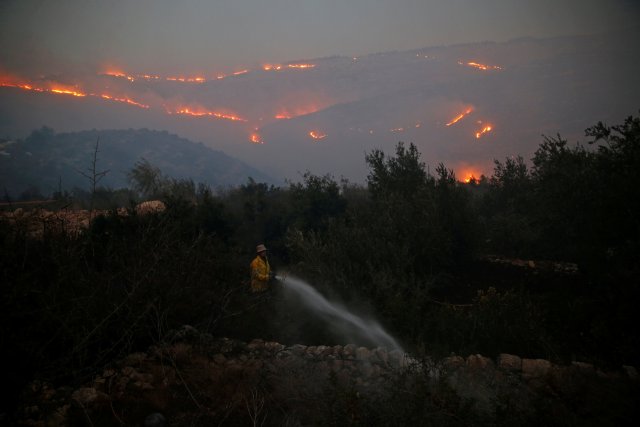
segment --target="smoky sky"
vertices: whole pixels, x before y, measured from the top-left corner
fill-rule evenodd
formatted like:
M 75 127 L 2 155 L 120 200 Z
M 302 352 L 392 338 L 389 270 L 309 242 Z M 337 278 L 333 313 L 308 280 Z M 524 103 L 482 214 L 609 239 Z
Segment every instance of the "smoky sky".
M 55 72 L 66 65 L 103 67 L 116 66 L 139 72 L 223 72 L 268 62 L 279 62 L 336 55 L 355 56 L 379 52 L 483 41 L 504 41 L 520 37 L 546 37 L 607 32 L 636 25 L 640 9 L 636 0 L 457 0 L 439 1 L 417 0 L 154 0 L 1 0 L 0 5 L 0 66 L 10 70 L 31 68 L 43 72 Z

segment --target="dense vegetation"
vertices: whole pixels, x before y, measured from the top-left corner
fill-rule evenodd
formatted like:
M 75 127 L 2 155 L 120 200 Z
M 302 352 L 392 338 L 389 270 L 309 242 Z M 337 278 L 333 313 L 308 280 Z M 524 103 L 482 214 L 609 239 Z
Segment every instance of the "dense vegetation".
M 522 157 L 496 161 L 493 175 L 464 184 L 444 165 L 438 165 L 435 175 L 428 173 L 415 146 L 399 143 L 392 155 L 375 150 L 366 156 L 370 173 L 365 187 L 309 174 L 283 188 L 249 180 L 245 185 L 215 194 L 206 186 L 167 177 L 149 162 L 139 161 L 129 174 L 131 190 L 98 189 L 100 207 L 117 207 L 127 197 L 129 206 L 142 199 L 161 198 L 168 204 L 165 212 L 140 216 L 131 208 L 128 216 L 99 216 L 82 235 L 47 233 L 41 238 L 30 237 L 25 229 L 0 222 L 1 340 L 11 378 L 2 385 L 14 389 L 34 377 L 61 382 L 81 382 L 114 358 L 161 340 L 167 330 L 190 323 L 203 331 L 243 339 L 258 337 L 289 343 L 330 344 L 331 334 L 305 316 L 304 310 L 275 297 L 257 300 L 247 292 L 248 266 L 256 243 L 267 243 L 275 268 L 286 268 L 353 307 L 374 313 L 414 354 L 480 353 L 491 357 L 504 352 L 565 362 L 576 359 L 602 365 L 639 364 L 638 322 L 640 240 L 640 118 L 630 117 L 620 126 L 597 125 L 587 130 L 588 144 L 572 146 L 560 137 L 544 138 L 529 166 Z M 482 260 L 486 254 L 577 263 L 580 272 L 571 275 L 496 266 Z M 60 204 L 79 203 L 65 198 Z

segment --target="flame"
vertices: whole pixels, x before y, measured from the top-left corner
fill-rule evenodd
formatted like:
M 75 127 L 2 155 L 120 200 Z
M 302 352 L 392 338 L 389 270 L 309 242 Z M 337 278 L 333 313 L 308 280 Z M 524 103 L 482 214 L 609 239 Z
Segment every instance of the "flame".
M 480 169 L 474 166 L 466 165 L 459 169 L 457 175 L 462 177 L 462 182 L 467 183 L 474 181 L 478 181 L 480 179 L 477 177 L 481 176 Z
M 135 77 L 131 75 L 128 75 L 120 71 L 112 70 L 108 70 L 99 74 L 104 75 L 105 75 L 118 78 L 123 78 L 128 80 L 132 82 L 135 80 Z
M 87 94 L 82 92 L 79 92 L 75 90 L 62 87 L 55 87 L 49 90 L 54 93 L 61 94 L 70 95 L 78 97 L 83 97 L 87 96 Z
M 187 107 L 185 108 L 180 108 L 174 111 L 166 111 L 170 114 L 187 115 L 197 117 L 214 117 L 220 119 L 235 121 L 247 122 L 248 120 L 232 114 L 228 114 L 214 111 L 210 111 L 201 109 L 194 110 Z
M 445 125 L 448 127 L 451 126 L 456 123 L 469 114 L 474 110 L 472 108 L 468 108 L 468 109 L 458 115 Z
M 168 81 L 174 81 L 190 83 L 203 83 L 207 80 L 203 77 L 166 77 L 167 82 Z
M 287 109 L 283 109 L 278 112 L 274 117 L 276 119 L 290 119 L 301 116 L 314 113 L 320 110 L 316 105 L 309 105 L 304 107 L 299 107 L 291 110 Z
M 278 71 L 282 69 L 282 67 L 281 65 L 269 64 L 264 64 L 263 66 L 263 70 L 266 71 Z
M 484 126 L 480 131 L 476 132 L 475 136 L 477 140 L 478 139 L 481 138 L 483 135 L 493 130 L 491 125 L 486 125 L 488 126 Z
M 313 130 L 314 131 L 310 131 L 309 134 L 312 138 L 317 140 L 322 139 L 324 139 L 328 135 L 319 131 Z
M 113 101 L 125 103 L 134 106 L 146 109 L 150 108 L 150 106 L 132 100 L 128 98 L 120 98 L 116 97 L 106 94 L 101 94 L 100 96 L 101 98 Z
M 75 89 L 70 88 L 55 84 L 49 89 L 41 87 L 37 87 L 31 84 L 14 83 L 0 80 L 0 86 L 5 87 L 13 87 L 31 91 L 51 93 L 55 94 L 70 95 L 77 97 L 96 97 L 107 100 L 124 103 L 141 108 L 148 109 L 150 106 L 133 100 L 127 97 L 119 97 L 111 95 L 107 93 L 98 94 L 81 92 Z
M 487 65 L 474 62 L 469 62 L 463 63 L 462 61 L 458 61 L 458 64 L 463 65 L 464 65 L 478 69 L 485 71 L 490 70 L 501 70 L 502 68 L 503 67 L 492 65 Z
M 252 133 L 250 136 L 250 141 L 254 144 L 264 144 L 264 142 L 261 137 L 258 133 Z
M 20 81 L 20 79 L 5 77 L 0 80 L 0 86 L 5 87 L 12 87 L 30 91 L 56 93 L 55 94 L 71 95 L 77 97 L 83 97 L 87 96 L 87 93 L 82 92 L 73 87 L 64 86 L 57 83 L 49 83 L 50 88 L 40 87 L 30 83 L 24 83 Z
M 288 64 L 287 67 L 290 68 L 297 69 L 301 69 L 314 68 L 315 66 L 315 64 L 309 64 L 302 63 L 298 64 Z
M 231 75 L 236 76 L 248 73 L 250 71 L 247 69 L 243 69 L 245 70 L 241 70 L 233 73 L 233 74 Z

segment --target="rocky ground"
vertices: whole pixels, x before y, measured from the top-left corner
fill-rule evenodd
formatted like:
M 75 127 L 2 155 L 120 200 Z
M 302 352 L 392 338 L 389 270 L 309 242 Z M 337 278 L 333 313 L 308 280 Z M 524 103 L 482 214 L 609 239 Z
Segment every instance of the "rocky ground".
M 407 401 L 425 398 L 424 404 L 438 409 L 432 416 L 446 415 L 452 422 L 438 425 L 467 425 L 467 419 L 482 420 L 481 425 L 516 425 L 523 420 L 542 420 L 558 425 L 631 425 L 639 414 L 636 408 L 639 386 L 635 367 L 626 366 L 617 371 L 605 372 L 589 364 L 576 362 L 568 366 L 558 366 L 546 360 L 524 359 L 514 355 L 502 354 L 495 360 L 478 355 L 463 357 L 453 355 L 442 360 L 415 359 L 398 350 L 358 347 L 351 345 L 322 346 L 284 345 L 257 339 L 247 343 L 200 333 L 192 327 L 185 326 L 145 352 L 132 354 L 98 373 L 92 381 L 77 388 L 59 387 L 36 381 L 27 390 L 18 417 L 20 425 L 40 426 L 88 425 L 324 425 L 330 417 L 335 425 L 365 425 L 368 412 L 394 410 L 379 405 L 393 405 L 401 394 Z

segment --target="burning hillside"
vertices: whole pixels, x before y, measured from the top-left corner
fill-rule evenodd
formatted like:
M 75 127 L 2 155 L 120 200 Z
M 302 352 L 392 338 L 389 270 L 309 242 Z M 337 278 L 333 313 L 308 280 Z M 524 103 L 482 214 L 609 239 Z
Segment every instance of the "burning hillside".
M 91 74 L 74 74 L 73 78 L 59 73 L 47 79 L 45 69 L 38 74 L 0 73 L 1 114 L 4 118 L 3 134 L 21 136 L 45 123 L 60 131 L 104 127 L 166 129 L 233 154 L 271 173 L 291 177 L 306 169 L 321 174 L 329 172 L 360 181 L 365 177 L 363 154 L 376 146 L 390 150 L 399 139 L 416 144 L 428 162 L 444 161 L 463 179 L 468 175 L 460 165 L 474 165 L 474 176 L 490 173 L 493 160 L 517 153 L 528 153 L 540 142 L 540 135 L 560 132 L 569 137 L 581 135 L 593 117 L 616 118 L 638 107 L 610 96 L 630 73 L 618 66 L 616 79 L 605 79 L 611 72 L 607 43 L 568 38 L 564 40 L 542 41 L 521 40 L 502 44 L 485 44 L 427 48 L 416 51 L 262 64 L 256 68 L 241 68 L 195 72 L 162 73 L 154 70 L 128 71 L 127 67 L 111 65 Z M 626 86 L 637 93 L 638 89 L 631 83 Z M 322 149 L 313 148 L 320 139 Z M 576 52 L 572 60 L 566 52 Z

